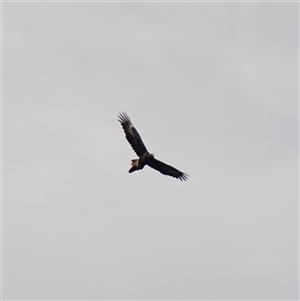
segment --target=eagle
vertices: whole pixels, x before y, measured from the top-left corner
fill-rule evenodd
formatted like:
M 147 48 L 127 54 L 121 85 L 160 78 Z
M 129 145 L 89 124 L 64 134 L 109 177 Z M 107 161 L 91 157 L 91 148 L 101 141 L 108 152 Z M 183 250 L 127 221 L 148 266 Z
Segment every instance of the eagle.
M 118 119 L 125 133 L 126 138 L 139 158 L 137 159 L 133 159 L 131 164 L 131 168 L 129 169 L 129 173 L 139 170 L 143 169 L 145 165 L 147 165 L 165 175 L 171 176 L 176 178 L 182 181 L 186 181 L 188 179 L 188 175 L 167 164 L 160 161 L 154 158 L 154 154 L 148 152 L 148 151 L 135 127 L 133 125 L 129 117 L 126 113 L 127 112 L 123 112 L 118 115 Z

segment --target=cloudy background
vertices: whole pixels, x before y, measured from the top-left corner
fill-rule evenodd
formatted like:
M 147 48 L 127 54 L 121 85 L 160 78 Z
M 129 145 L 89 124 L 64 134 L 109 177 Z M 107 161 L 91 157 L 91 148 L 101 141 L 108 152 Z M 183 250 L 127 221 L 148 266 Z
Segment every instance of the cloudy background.
M 3 3 L 3 258 L 3 299 L 298 299 L 299 264 L 298 255 L 299 216 L 298 193 L 298 139 L 299 3 Z M 147 167 L 141 171 L 129 175 L 130 160 L 136 157 L 126 140 L 116 115 L 123 110 L 128 113 L 150 151 L 160 159 L 191 175 L 186 183 L 164 176 Z

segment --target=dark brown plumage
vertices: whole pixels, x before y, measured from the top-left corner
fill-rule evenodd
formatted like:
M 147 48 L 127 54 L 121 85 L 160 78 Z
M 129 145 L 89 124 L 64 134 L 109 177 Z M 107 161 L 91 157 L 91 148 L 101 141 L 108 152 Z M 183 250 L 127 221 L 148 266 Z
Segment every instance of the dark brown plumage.
M 149 153 L 144 144 L 139 134 L 133 125 L 128 115 L 124 111 L 118 115 L 118 120 L 121 124 L 125 133 L 126 138 L 132 147 L 135 152 L 139 157 L 138 159 L 133 159 L 131 168 L 129 169 L 129 173 L 139 170 L 143 169 L 145 165 L 147 165 L 165 175 L 171 176 L 179 179 L 182 181 L 188 180 L 188 175 L 167 164 L 155 159 L 153 154 Z

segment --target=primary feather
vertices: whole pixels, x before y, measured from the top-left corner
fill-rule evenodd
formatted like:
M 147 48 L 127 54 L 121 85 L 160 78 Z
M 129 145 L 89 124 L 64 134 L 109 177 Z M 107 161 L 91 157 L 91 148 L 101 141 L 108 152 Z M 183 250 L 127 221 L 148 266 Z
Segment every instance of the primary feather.
M 171 166 L 158 160 L 153 157 L 154 158 L 149 159 L 149 160 L 147 163 L 149 166 L 155 169 L 161 173 L 165 175 L 167 175 L 180 179 L 181 181 L 185 180 L 184 181 L 188 179 L 188 177 L 186 174 Z
M 158 160 L 154 158 L 154 155 L 149 153 L 144 144 L 138 132 L 133 125 L 128 115 L 124 111 L 118 115 L 118 120 L 121 124 L 125 133 L 126 138 L 136 153 L 139 157 L 139 159 L 132 159 L 132 165 L 129 171 L 130 173 L 144 168 L 145 164 L 165 175 L 171 176 L 179 179 L 182 181 L 188 180 L 188 175 L 169 165 Z

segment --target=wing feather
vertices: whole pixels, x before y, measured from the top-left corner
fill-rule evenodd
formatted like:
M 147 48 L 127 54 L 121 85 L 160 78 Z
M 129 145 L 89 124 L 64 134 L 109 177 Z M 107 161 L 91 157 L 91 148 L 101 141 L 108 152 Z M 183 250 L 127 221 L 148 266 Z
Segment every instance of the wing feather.
M 133 125 L 128 115 L 124 112 L 123 112 L 119 114 L 118 119 L 118 120 L 121 124 L 125 133 L 126 138 L 132 147 L 135 152 L 139 157 L 146 152 L 148 152 L 138 132 Z
M 151 167 L 155 169 L 161 173 L 165 175 L 171 176 L 181 180 L 181 181 L 185 181 L 188 179 L 188 175 L 167 164 L 160 161 L 152 157 L 152 158 L 148 160 L 147 164 Z

